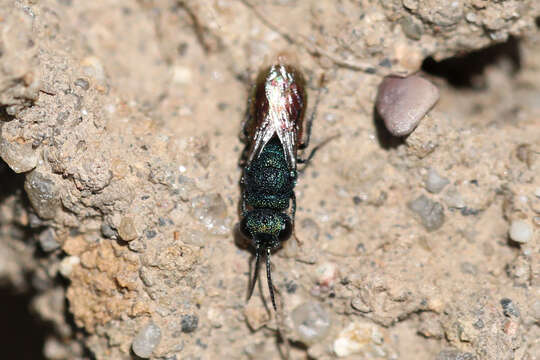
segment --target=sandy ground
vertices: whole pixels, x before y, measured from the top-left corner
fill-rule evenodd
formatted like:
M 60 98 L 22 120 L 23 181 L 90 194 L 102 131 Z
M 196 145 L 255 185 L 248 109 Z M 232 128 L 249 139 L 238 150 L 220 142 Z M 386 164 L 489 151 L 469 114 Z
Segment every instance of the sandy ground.
M 279 359 L 289 354 L 290 359 L 540 359 L 540 5 L 537 0 L 488 2 L 483 0 L 277 1 L 141 1 L 0 0 L 0 16 L 0 276 L 1 282 L 21 291 L 32 289 L 32 311 L 51 325 L 43 351 L 46 359 Z M 299 178 L 296 193 L 298 203 L 296 234 L 303 245 L 291 240 L 272 258 L 274 283 L 279 292 L 277 317 L 271 309 L 264 281 L 246 304 L 252 256 L 237 232 L 241 169 L 238 164 L 243 146 L 238 137 L 251 85 L 261 67 L 283 51 L 294 54 L 308 81 L 308 114 L 312 112 L 320 75 L 326 78 L 314 124 L 312 145 L 339 134 L 321 149 Z M 373 112 L 378 83 L 389 73 L 410 74 L 423 68 L 440 90 L 440 101 L 407 139 L 390 138 Z

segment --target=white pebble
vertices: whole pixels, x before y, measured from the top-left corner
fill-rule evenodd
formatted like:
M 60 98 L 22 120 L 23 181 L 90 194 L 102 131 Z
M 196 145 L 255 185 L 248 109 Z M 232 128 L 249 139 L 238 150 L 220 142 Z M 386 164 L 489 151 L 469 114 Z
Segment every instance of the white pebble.
M 151 322 L 139 330 L 133 341 L 132 345 L 132 349 L 135 354 L 136 355 L 142 358 L 149 358 L 152 354 L 154 350 L 161 340 L 161 329 L 155 324 Z
M 312 274 L 314 280 L 317 284 L 326 288 L 330 288 L 334 286 L 335 282 L 339 276 L 338 266 L 334 263 L 327 262 L 318 266 Z
M 334 342 L 333 346 L 335 354 L 339 357 L 343 357 L 355 354 L 360 354 L 367 358 L 371 358 L 380 354 L 383 349 L 381 346 L 384 342 L 384 337 L 376 325 L 368 323 L 353 322 L 348 327 L 341 331 L 338 337 Z
M 431 168 L 430 167 L 426 180 L 426 190 L 430 192 L 431 193 L 437 193 L 441 192 L 446 185 L 449 184 L 449 180 L 439 175 L 437 171 Z
M 531 225 L 527 221 L 521 220 L 513 220 L 510 226 L 509 233 L 510 238 L 514 241 L 520 243 L 525 243 L 529 242 L 532 237 L 533 230 Z
M 192 78 L 192 74 L 191 70 L 187 67 L 179 66 L 177 66 L 173 68 L 173 82 L 177 84 L 188 84 L 190 83 Z
M 69 276 L 73 270 L 74 266 L 78 265 L 80 262 L 80 258 L 77 256 L 68 256 L 63 259 L 60 263 L 59 270 L 60 274 L 66 278 L 69 278 Z

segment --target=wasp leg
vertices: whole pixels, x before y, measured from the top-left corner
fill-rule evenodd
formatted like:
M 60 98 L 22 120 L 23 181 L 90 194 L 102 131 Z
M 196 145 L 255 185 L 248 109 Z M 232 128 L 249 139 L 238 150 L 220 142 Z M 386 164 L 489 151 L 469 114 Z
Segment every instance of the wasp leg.
M 257 249 L 256 251 L 255 267 L 254 271 L 253 276 L 253 278 L 252 278 L 247 299 L 249 301 L 254 291 L 254 288 L 258 278 L 260 263 L 260 253 Z
M 292 202 L 291 219 L 293 228 L 294 228 L 295 222 L 296 206 L 296 196 L 294 192 L 292 192 L 291 198 Z
M 336 134 L 327 138 L 322 142 L 316 146 L 312 150 L 307 158 L 298 158 L 297 161 L 300 164 L 305 164 L 305 166 L 298 172 L 303 172 L 307 166 L 308 166 L 310 161 L 311 161 L 315 154 L 320 148 L 324 146 L 329 142 L 340 136 L 340 134 Z
M 312 150 L 307 158 L 298 158 L 297 161 L 300 164 L 308 164 L 314 156 L 315 154 L 318 150 L 323 144 L 319 144 Z
M 301 246 L 303 243 L 298 237 L 296 234 L 295 225 L 296 202 L 296 197 L 294 191 L 291 196 L 292 203 L 291 218 L 293 232 L 293 236 L 296 242 Z

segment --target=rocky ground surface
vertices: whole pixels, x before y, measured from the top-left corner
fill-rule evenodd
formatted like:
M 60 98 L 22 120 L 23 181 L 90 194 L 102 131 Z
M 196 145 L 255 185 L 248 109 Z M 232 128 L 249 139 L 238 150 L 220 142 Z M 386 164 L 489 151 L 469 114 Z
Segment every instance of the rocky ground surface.
M 289 355 L 291 359 L 540 359 L 540 3 L 535 0 L 463 0 L 299 1 L 293 0 L 141 1 L 0 0 L 0 281 L 5 286 L 32 295 L 30 309 L 49 325 L 43 349 L 45 359 L 278 359 Z M 296 233 L 303 245 L 291 240 L 273 258 L 273 275 L 280 307 L 276 318 L 263 285 L 246 304 L 252 256 L 234 230 L 238 217 L 241 142 L 238 137 L 251 83 L 260 68 L 282 50 L 295 53 L 313 99 L 322 73 L 326 79 L 313 130 L 313 145 L 340 134 L 321 149 L 299 179 Z M 373 112 L 377 88 L 385 74 L 411 74 L 422 68 L 440 90 L 440 101 L 406 140 L 389 137 Z M 17 329 L 17 318 L 1 327 Z

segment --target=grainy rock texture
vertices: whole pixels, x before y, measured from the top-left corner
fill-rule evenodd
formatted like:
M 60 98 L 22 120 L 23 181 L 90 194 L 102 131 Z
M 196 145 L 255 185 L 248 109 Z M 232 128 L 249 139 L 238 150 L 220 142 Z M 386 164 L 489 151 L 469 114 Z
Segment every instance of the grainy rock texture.
M 134 353 L 153 359 L 280 359 L 279 347 L 293 359 L 367 356 L 390 359 L 537 359 L 540 352 L 540 197 L 540 37 L 537 27 L 540 5 L 537 0 L 484 1 L 480 0 L 282 1 L 134 1 L 0 0 L 0 236 L 0 280 L 18 289 L 33 288 L 38 292 L 33 310 L 54 326 L 43 353 L 50 359 L 83 359 L 88 350 L 97 359 L 130 359 Z M 296 234 L 302 245 L 292 239 L 272 259 L 279 306 L 278 317 L 270 309 L 266 291 L 258 291 L 246 305 L 251 255 L 237 235 L 241 143 L 238 137 L 250 86 L 260 66 L 285 49 L 295 54 L 307 77 L 309 95 L 315 95 L 321 74 L 326 78 L 313 130 L 313 145 L 340 133 L 322 148 L 298 180 Z M 390 72 L 405 75 L 418 71 L 428 55 L 432 64 L 455 55 L 431 72 L 455 80 L 461 70 L 475 75 L 471 86 L 453 87 L 444 78 L 430 77 L 441 93 L 438 104 L 403 143 L 384 137 L 374 120 L 373 108 L 378 84 Z M 416 198 L 435 206 L 444 219 L 429 228 L 407 204 Z M 430 169 L 436 169 L 449 183 L 436 192 L 425 190 Z M 509 241 L 510 224 L 528 223 L 527 241 Z M 277 332 L 297 346 L 277 346 Z M 460 57 L 476 49 L 475 58 Z

